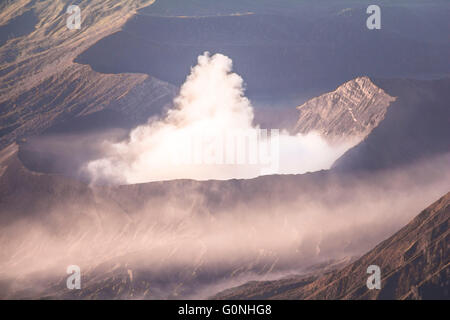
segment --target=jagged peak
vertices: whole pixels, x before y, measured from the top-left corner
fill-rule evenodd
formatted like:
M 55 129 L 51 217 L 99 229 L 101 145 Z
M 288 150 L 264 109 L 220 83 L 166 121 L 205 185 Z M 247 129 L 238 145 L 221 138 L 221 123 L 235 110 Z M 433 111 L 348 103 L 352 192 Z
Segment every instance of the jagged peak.
M 346 140 L 362 140 L 383 120 L 388 107 L 396 99 L 384 92 L 384 90 L 376 86 L 368 76 L 360 76 L 341 85 L 334 91 L 323 94 L 308 101 L 297 108 L 300 112 L 300 115 L 296 125 L 294 131 L 298 133 L 306 134 L 313 131 L 319 133 L 328 140 L 332 142 Z

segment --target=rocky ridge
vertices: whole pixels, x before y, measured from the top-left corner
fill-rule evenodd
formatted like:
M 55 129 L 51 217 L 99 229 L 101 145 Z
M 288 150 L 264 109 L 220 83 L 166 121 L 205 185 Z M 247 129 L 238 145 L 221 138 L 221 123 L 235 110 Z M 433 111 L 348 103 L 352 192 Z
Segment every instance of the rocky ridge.
M 388 107 L 395 99 L 378 87 L 367 77 L 358 77 L 339 86 L 335 91 L 327 93 L 312 99 L 297 108 L 300 113 L 294 132 L 305 134 L 314 131 L 319 133 L 331 142 L 338 142 L 350 139 L 363 140 L 384 118 Z
M 29 135 L 38 134 L 56 123 L 108 108 L 130 113 L 134 117 L 142 117 L 143 122 L 152 114 L 160 110 L 172 99 L 176 92 L 175 87 L 150 76 L 141 74 L 124 74 L 114 75 L 95 72 L 88 66 L 82 65 L 72 62 L 78 55 L 101 39 L 120 30 L 127 20 L 141 8 L 152 4 L 154 0 L 124 1 L 111 0 L 105 1 L 81 1 L 77 3 L 81 9 L 81 30 L 69 30 L 66 26 L 66 2 L 61 0 L 51 1 L 20 0 L 4 4 L 0 14 L 0 25 L 7 25 L 14 19 L 30 12 L 35 16 L 38 22 L 30 33 L 20 36 L 13 36 L 0 47 L 0 110 L 0 149 L 14 141 Z

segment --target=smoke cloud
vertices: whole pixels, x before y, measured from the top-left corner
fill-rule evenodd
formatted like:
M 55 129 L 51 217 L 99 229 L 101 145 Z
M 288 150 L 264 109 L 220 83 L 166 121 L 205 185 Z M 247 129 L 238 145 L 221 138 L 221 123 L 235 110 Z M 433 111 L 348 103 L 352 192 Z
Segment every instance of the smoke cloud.
M 232 60 L 221 54 L 210 55 L 206 53 L 198 57 L 198 63 L 191 71 L 174 102 L 174 107 L 168 111 L 164 118 L 150 119 L 147 123 L 132 130 L 127 140 L 120 142 L 105 141 L 102 146 L 103 154 L 101 158 L 89 162 L 81 169 L 89 174 L 94 182 L 109 182 L 130 184 L 153 181 L 187 178 L 200 180 L 215 179 L 250 178 L 266 174 L 301 173 L 329 168 L 334 161 L 353 145 L 352 143 L 331 146 L 317 134 L 299 135 L 289 135 L 286 131 L 264 130 L 255 125 L 253 107 L 244 94 L 244 82 L 240 76 L 232 72 Z

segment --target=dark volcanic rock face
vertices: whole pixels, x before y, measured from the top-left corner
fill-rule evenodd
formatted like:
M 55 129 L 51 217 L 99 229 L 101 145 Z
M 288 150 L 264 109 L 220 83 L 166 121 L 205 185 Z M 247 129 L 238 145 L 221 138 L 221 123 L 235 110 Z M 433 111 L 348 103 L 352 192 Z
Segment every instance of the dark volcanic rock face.
M 274 282 L 262 283 L 249 283 L 240 287 L 227 290 L 214 297 L 220 299 L 248 299 L 256 296 L 271 299 L 448 299 L 450 286 L 449 279 L 450 271 L 449 264 L 448 243 L 450 236 L 449 228 L 450 208 L 450 192 L 421 213 L 406 226 L 353 263 L 338 271 L 331 272 L 320 277 L 314 274 L 297 279 L 287 279 Z M 370 265 L 378 265 L 381 270 L 381 290 L 369 290 L 366 285 L 366 281 L 369 275 L 365 272 Z

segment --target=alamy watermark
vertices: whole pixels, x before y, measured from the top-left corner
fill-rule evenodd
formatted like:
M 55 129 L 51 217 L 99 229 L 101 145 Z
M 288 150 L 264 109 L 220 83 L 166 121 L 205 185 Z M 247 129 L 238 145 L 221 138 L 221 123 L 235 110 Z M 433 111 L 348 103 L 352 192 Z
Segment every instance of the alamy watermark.
M 277 173 L 279 168 L 279 129 L 271 129 L 270 132 L 266 129 L 232 129 L 219 131 L 213 129 L 209 130 L 201 130 L 195 131 L 180 137 L 180 141 L 177 142 L 178 148 L 171 148 L 171 161 L 173 165 L 253 165 L 259 167 L 261 174 L 266 174 Z
M 67 9 L 66 13 L 69 14 L 66 21 L 66 25 L 68 29 L 72 30 L 77 29 L 81 29 L 81 10 L 79 6 L 75 5 L 70 5 Z
M 370 15 L 366 21 L 366 25 L 369 30 L 380 29 L 381 29 L 381 10 L 379 6 L 377 5 L 371 5 L 367 8 L 366 13 Z
M 367 273 L 372 275 L 367 279 L 366 285 L 369 290 L 373 290 L 374 289 L 380 290 L 381 288 L 381 270 L 379 266 L 375 265 L 370 265 L 367 269 Z
M 66 270 L 67 274 L 71 275 L 67 278 L 66 283 L 67 288 L 71 290 L 76 289 L 81 289 L 81 270 L 79 266 L 75 265 L 69 265 Z

